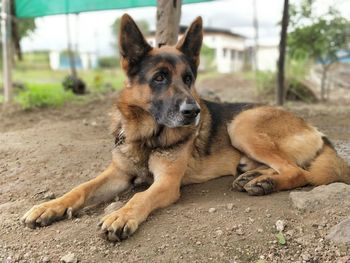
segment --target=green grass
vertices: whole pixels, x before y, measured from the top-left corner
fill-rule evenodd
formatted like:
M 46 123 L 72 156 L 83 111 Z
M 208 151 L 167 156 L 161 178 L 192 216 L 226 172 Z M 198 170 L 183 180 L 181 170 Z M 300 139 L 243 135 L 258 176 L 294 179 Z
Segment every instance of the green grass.
M 255 80 L 256 84 L 256 89 L 259 95 L 269 95 L 273 94 L 276 88 L 276 74 L 275 72 L 267 71 L 259 71 L 257 72 L 251 71 L 244 73 L 244 77 L 247 79 L 251 80 Z
M 65 91 L 62 86 L 63 85 L 57 84 L 29 84 L 25 90 L 19 92 L 15 98 L 15 101 L 19 103 L 23 109 L 28 109 L 38 107 L 44 107 L 55 106 L 55 107 L 63 105 L 67 101 L 72 100 L 75 96 L 69 91 Z
M 15 68 L 12 77 L 14 83 L 21 83 L 25 86 L 25 90 L 14 89 L 15 102 L 19 103 L 23 109 L 28 109 L 38 107 L 55 107 L 63 105 L 64 102 L 72 100 L 88 101 L 94 96 L 76 96 L 70 92 L 64 91 L 62 84 L 64 77 L 68 75 L 70 71 L 54 71 L 47 69 L 23 69 Z M 89 94 L 103 93 L 121 89 L 125 78 L 121 70 L 117 69 L 113 70 L 94 70 L 78 71 L 78 76 L 86 83 Z M 3 103 L 3 96 L 0 94 L 0 103 Z M 0 86 L 2 86 L 2 76 L 0 76 Z M 86 99 L 81 97 L 87 97 Z

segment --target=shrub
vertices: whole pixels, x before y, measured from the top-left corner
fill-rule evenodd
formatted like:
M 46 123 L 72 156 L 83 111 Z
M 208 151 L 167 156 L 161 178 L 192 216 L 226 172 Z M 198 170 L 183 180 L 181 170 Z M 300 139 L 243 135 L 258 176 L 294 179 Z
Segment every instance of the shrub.
M 119 67 L 119 58 L 117 57 L 100 57 L 98 60 L 98 64 L 100 68 L 115 68 Z
M 257 91 L 259 95 L 271 95 L 275 92 L 276 86 L 276 74 L 272 72 L 268 71 L 258 71 L 256 74 L 256 85 Z
M 28 84 L 26 90 L 20 92 L 16 98 L 16 101 L 20 104 L 23 109 L 27 109 L 37 107 L 60 106 L 66 101 L 72 99 L 74 96 L 71 91 L 65 91 L 60 84 Z
M 71 75 L 67 75 L 64 79 L 62 83 L 63 86 L 66 91 L 71 90 L 74 94 L 81 95 L 86 93 L 86 84 L 78 77 Z

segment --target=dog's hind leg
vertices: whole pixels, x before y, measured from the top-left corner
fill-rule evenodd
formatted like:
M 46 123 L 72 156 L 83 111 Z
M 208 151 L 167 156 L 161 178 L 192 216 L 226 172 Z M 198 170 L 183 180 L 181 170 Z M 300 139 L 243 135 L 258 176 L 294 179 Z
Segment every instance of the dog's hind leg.
M 248 134 L 241 134 L 238 136 L 234 134 L 230 134 L 230 136 L 235 136 L 240 138 L 238 148 L 251 158 L 272 168 L 260 174 L 260 171 L 254 175 L 258 177 L 251 180 L 244 185 L 243 189 L 249 193 L 247 194 L 256 195 L 264 195 L 275 191 L 286 190 L 306 185 L 308 183 L 306 179 L 308 172 L 301 168 L 294 162 L 280 149 L 269 135 L 265 133 L 259 133 L 253 134 L 246 133 Z
M 103 202 L 113 198 L 118 194 L 127 189 L 130 185 L 130 180 L 129 176 L 119 169 L 117 165 L 112 162 L 107 169 L 95 178 L 76 187 L 72 190 L 61 197 L 32 207 L 20 220 L 27 226 L 31 228 L 38 226 L 46 226 L 53 222 L 66 216 L 71 217 L 74 212 L 87 205 L 93 203 Z
M 307 169 L 308 169 L 310 173 L 307 179 L 313 185 L 320 185 L 327 184 L 335 182 L 342 182 L 350 184 L 350 168 L 348 164 L 338 155 L 333 147 L 328 141 L 329 140 L 324 139 L 325 143 L 322 149 L 313 161 L 312 161 Z

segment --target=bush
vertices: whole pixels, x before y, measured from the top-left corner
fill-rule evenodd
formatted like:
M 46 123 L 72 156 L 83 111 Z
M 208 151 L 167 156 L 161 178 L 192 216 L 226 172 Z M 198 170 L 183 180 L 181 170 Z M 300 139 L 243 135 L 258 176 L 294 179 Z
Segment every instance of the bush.
M 63 80 L 62 84 L 65 90 L 67 91 L 69 90 L 73 92 L 74 94 L 81 95 L 86 93 L 86 85 L 83 80 L 82 80 L 78 77 L 71 75 L 67 75 Z
M 19 93 L 17 97 L 16 96 L 16 101 L 20 104 L 23 109 L 27 109 L 37 107 L 60 106 L 66 101 L 71 100 L 74 96 L 71 91 L 65 91 L 60 84 L 28 84 L 26 90 Z
M 119 58 L 117 57 L 102 57 L 98 59 L 98 64 L 100 68 L 118 68 L 119 66 Z
M 276 86 L 276 74 L 272 72 L 268 71 L 258 71 L 256 74 L 256 83 L 257 91 L 259 95 L 271 95 L 275 92 Z

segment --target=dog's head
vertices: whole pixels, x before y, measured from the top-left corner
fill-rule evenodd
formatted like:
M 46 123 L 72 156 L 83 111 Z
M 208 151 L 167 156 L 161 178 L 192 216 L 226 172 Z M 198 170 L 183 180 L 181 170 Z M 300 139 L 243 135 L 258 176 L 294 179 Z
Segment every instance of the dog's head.
M 121 58 L 121 65 L 127 76 L 127 83 L 124 89 L 124 98 L 130 107 L 146 112 L 152 116 L 158 124 L 172 128 L 193 125 L 198 125 L 200 118 L 200 113 L 199 98 L 194 88 L 194 83 L 196 78 L 203 35 L 202 30 L 202 19 L 199 17 L 193 22 L 176 46 L 163 46 L 160 48 L 152 48 L 145 39 L 136 24 L 128 14 L 122 16 L 119 40 L 119 46 Z

